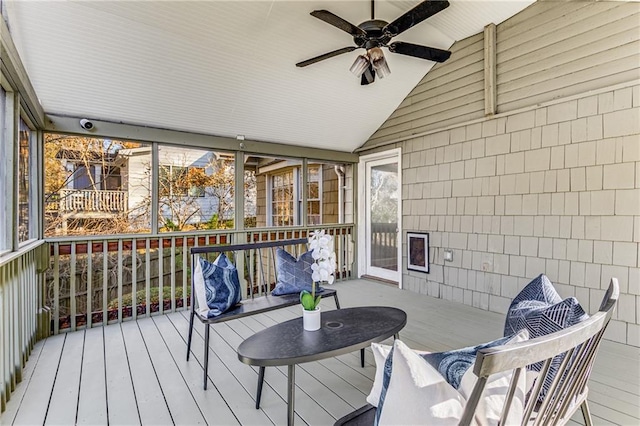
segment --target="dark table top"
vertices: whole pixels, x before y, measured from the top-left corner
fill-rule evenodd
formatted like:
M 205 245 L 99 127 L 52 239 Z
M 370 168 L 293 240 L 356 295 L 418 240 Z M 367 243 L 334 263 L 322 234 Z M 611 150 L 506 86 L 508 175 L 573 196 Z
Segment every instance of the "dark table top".
M 238 359 L 247 364 L 261 366 L 282 366 L 314 361 L 344 354 L 366 347 L 371 343 L 384 340 L 398 333 L 406 324 L 407 317 L 405 312 L 397 308 L 373 306 L 338 309 L 321 313 L 321 329 L 316 331 L 304 331 L 301 317 L 275 325 L 259 332 L 243 341 L 237 349 Z

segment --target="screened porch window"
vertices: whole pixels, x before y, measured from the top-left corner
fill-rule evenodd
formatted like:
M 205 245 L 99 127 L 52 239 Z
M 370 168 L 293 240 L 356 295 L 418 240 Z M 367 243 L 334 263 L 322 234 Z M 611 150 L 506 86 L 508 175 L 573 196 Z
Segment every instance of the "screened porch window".
M 19 207 L 18 218 L 18 238 L 19 242 L 26 241 L 32 237 L 31 232 L 30 219 L 32 206 L 31 199 L 31 188 L 30 184 L 31 170 L 31 131 L 25 122 L 21 118 L 19 133 L 18 182 L 18 203 Z
M 7 218 L 11 217 L 9 209 L 11 209 L 7 202 L 7 197 L 0 197 L 0 215 L 3 219 L 0 219 L 0 252 L 11 248 L 10 239 L 10 228 Z M 0 158 L 4 160 L 11 151 L 10 147 L 12 146 L 6 132 L 0 128 Z M 10 175 L 6 161 L 0 171 L 0 191 L 8 192 L 10 187 Z M 6 91 L 0 86 L 0 123 L 5 123 L 6 115 Z

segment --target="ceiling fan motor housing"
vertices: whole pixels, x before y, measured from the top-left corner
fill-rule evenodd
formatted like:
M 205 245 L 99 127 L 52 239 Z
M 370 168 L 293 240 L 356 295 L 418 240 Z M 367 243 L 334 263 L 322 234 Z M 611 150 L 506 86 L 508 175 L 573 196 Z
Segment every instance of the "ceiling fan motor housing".
M 358 47 L 369 49 L 375 47 L 385 46 L 391 39 L 392 35 L 387 32 L 383 32 L 383 29 L 389 24 L 385 21 L 375 19 L 366 21 L 358 25 L 358 28 L 362 29 L 367 35 L 358 35 L 354 36 L 354 41 Z

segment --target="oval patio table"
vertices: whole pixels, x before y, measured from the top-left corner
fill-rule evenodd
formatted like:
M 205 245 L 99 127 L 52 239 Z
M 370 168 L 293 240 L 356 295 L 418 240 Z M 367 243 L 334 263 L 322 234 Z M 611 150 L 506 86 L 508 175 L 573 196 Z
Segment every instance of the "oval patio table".
M 288 411 L 287 422 L 289 426 L 293 425 L 294 415 L 295 364 L 315 361 L 348 353 L 367 347 L 373 342 L 380 342 L 392 336 L 397 337 L 398 333 L 406 324 L 407 317 L 405 312 L 397 308 L 373 306 L 365 307 L 345 308 L 321 313 L 321 329 L 314 331 L 304 331 L 301 317 L 278 324 L 261 331 L 244 340 L 238 347 L 238 358 L 244 363 L 260 367 L 256 408 L 259 408 L 264 367 L 269 366 L 288 366 L 288 384 L 287 397 Z

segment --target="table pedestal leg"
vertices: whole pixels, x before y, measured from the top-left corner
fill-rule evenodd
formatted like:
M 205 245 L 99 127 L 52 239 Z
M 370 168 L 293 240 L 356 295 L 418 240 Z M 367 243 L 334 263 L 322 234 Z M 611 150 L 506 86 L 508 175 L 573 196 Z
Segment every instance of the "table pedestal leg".
M 260 408 L 261 395 L 263 386 L 265 370 L 265 366 L 261 366 L 259 369 L 259 374 L 257 387 L 256 400 L 256 409 Z
M 288 377 L 287 402 L 288 406 L 287 425 L 289 426 L 293 426 L 294 422 L 294 414 L 295 384 L 295 365 L 288 365 Z

